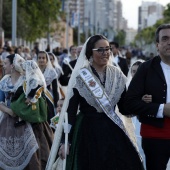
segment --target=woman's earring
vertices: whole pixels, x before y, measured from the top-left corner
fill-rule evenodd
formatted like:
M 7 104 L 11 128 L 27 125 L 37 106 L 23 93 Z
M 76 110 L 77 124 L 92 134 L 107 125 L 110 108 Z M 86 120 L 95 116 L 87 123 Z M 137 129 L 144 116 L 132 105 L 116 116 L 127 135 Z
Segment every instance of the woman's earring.
M 93 58 L 91 56 L 89 60 L 90 64 L 91 66 L 93 62 Z

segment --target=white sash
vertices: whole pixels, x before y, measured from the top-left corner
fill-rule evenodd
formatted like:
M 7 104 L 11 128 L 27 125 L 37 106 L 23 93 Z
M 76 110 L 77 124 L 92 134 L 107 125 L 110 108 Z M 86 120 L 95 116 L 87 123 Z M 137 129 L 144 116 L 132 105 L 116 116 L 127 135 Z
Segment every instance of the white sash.
M 115 123 L 127 134 L 123 123 L 121 119 L 119 117 L 115 112 L 113 109 L 114 107 L 111 103 L 108 96 L 107 95 L 104 90 L 99 84 L 91 73 L 87 68 L 82 68 L 79 72 L 80 76 L 90 91 L 93 95 L 95 99 L 102 109 L 105 114 Z

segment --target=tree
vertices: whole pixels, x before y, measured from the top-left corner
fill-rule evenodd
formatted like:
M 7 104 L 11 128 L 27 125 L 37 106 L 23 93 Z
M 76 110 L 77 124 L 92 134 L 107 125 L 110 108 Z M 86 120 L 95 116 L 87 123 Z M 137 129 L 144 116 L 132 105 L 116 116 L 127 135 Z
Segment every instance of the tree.
M 20 37 L 26 40 L 30 40 L 32 41 L 43 36 L 49 31 L 51 32 L 52 31 L 51 27 L 49 30 L 49 25 L 52 23 L 56 23 L 59 17 L 62 12 L 60 11 L 61 5 L 61 1 L 59 0 L 19 0 L 17 6 L 17 37 Z M 7 38 L 11 38 L 11 25 L 12 21 L 11 12 L 12 7 L 11 0 L 5 0 L 3 5 L 3 9 L 9 9 L 7 11 L 3 10 L 3 26 Z M 7 12 L 7 16 L 5 16 L 6 11 Z
M 167 4 L 166 8 L 163 14 L 164 15 L 164 19 L 165 23 L 170 23 L 170 14 L 169 16 L 170 12 L 170 3 L 168 4 Z
M 137 42 L 140 42 L 141 46 L 145 44 L 142 43 L 149 44 L 150 44 L 154 41 L 155 35 L 155 31 L 157 28 L 158 27 L 162 24 L 166 23 L 170 23 L 170 2 L 166 7 L 166 8 L 163 14 L 164 18 L 159 20 L 151 27 L 149 27 L 145 28 L 138 33 L 135 38 L 136 43 Z
M 125 44 L 125 42 L 126 34 L 124 30 L 120 30 L 120 32 L 119 30 L 116 36 L 115 35 L 114 41 L 118 42 L 120 46 L 126 45 Z

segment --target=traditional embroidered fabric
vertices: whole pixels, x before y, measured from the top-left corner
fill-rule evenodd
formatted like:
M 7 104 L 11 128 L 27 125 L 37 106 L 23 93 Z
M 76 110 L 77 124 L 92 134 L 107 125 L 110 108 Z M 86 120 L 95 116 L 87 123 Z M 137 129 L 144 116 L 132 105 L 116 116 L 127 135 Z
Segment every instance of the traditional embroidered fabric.
M 16 71 L 20 72 L 22 74 L 23 73 L 22 64 L 25 60 L 18 54 L 15 54 L 15 56 L 13 62 L 14 67 Z
M 67 91 L 66 98 L 63 105 L 60 116 L 58 127 L 55 132 L 55 135 L 49 158 L 47 165 L 47 170 L 51 170 L 57 154 L 60 143 L 60 141 L 62 134 L 63 127 L 62 126 L 66 112 L 69 102 L 70 99 L 73 95 L 73 88 L 76 87 L 77 79 L 77 78 L 79 74 L 79 70 L 84 67 L 88 67 L 87 68 L 90 66 L 89 62 L 86 57 L 85 53 L 86 49 L 86 45 L 90 38 L 88 38 L 84 44 L 82 49 L 75 66 L 70 79 L 69 82 Z M 106 85 L 107 89 L 106 92 L 108 94 L 110 90 L 112 95 L 114 92 L 114 91 L 118 93 L 120 91 L 113 89 L 112 91 L 111 88 L 112 85 L 108 84 Z M 115 100 L 115 102 L 113 104 L 117 101 L 116 100 L 119 100 L 120 97 L 117 93 Z M 108 65 L 112 65 L 111 57 L 110 55 L 110 59 Z M 117 73 L 115 73 L 115 78 L 117 78 L 119 77 Z M 86 96 L 88 99 L 88 101 L 90 97 L 90 93 L 88 97 L 88 95 Z M 98 106 L 97 110 L 101 112 L 100 108 Z M 110 71 L 107 72 L 108 76 L 110 76 Z M 90 105 L 95 105 L 95 103 L 91 103 Z M 82 90 L 86 90 L 84 88 L 84 86 Z M 81 85 L 81 80 L 80 82 L 80 87 Z M 110 70 L 109 68 L 108 70 Z M 118 84 L 120 84 L 119 82 Z
M 52 53 L 49 54 L 53 55 L 54 59 L 54 63 L 53 63 L 56 71 L 58 75 L 58 79 L 60 75 L 63 74 L 64 74 L 62 69 L 58 62 L 58 60 L 56 56 Z
M 11 78 L 11 76 L 10 75 L 6 75 L 1 79 L 0 84 L 0 89 L 5 92 L 15 92 L 18 88 L 18 87 L 22 86 L 23 83 L 25 79 L 25 76 L 23 75 L 20 76 L 17 82 L 16 82 L 14 86 L 12 85 Z M 13 87 L 14 88 L 10 88 L 12 87 L 13 86 Z
M 38 145 L 31 126 L 29 123 L 27 123 L 19 127 L 15 128 L 14 126 L 15 122 L 19 119 L 10 116 L 10 115 L 1 112 L 0 125 L 0 167 L 3 169 L 13 170 L 24 169 L 30 161 L 31 158 L 38 148 Z M 20 76 L 20 77 L 13 88 L 12 89 L 12 85 L 10 75 L 6 75 L 0 82 L 0 90 L 4 91 L 7 95 L 10 92 L 14 92 L 22 85 L 24 80 L 24 76 Z M 5 104 L 10 103 L 10 100 L 6 98 Z
M 57 78 L 58 76 L 56 72 L 51 63 L 48 53 L 45 52 L 47 57 L 47 65 L 43 74 L 45 78 L 46 84 L 47 86 L 51 84 L 53 80 Z
M 37 64 L 37 63 L 32 60 L 29 60 L 25 61 L 22 65 L 22 66 L 25 71 L 26 75 L 25 74 L 26 78 L 26 85 L 27 83 L 25 94 L 26 94 L 26 98 L 27 96 L 33 88 L 34 89 L 38 87 L 38 85 L 45 87 L 43 88 L 46 88 L 46 84 L 45 79 L 42 73 Z
M 112 106 L 114 107 L 117 103 L 118 102 L 125 87 L 126 79 L 126 77 L 122 74 L 121 74 L 120 70 L 115 67 L 111 66 L 108 65 L 106 71 L 106 76 L 105 89 L 104 89 L 106 93 L 112 102 Z M 77 76 L 76 81 L 76 83 L 75 87 L 79 92 L 80 95 L 86 100 L 88 104 L 94 107 L 99 112 L 103 112 L 103 111 L 96 101 L 93 97 L 91 93 L 87 91 L 89 91 L 89 90 L 83 81 L 80 77 L 81 76 Z M 100 82 L 97 77 L 94 74 L 92 75 L 96 77 L 96 81 L 100 84 Z M 90 66 L 88 69 L 92 72 Z M 112 80 L 114 81 L 109 81 Z

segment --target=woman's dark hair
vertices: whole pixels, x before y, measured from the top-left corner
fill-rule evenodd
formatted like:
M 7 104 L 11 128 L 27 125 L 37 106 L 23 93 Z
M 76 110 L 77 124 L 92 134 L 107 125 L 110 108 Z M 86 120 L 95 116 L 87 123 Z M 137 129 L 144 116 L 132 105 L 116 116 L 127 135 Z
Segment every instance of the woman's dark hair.
M 48 51 L 48 55 L 52 56 L 53 58 L 54 60 L 55 58 L 55 57 L 53 53 L 49 52 Z
M 89 39 L 89 40 L 86 45 L 86 50 L 85 54 L 88 60 L 89 60 L 93 53 L 93 50 L 91 49 L 94 49 L 95 45 L 99 40 L 103 39 L 107 41 L 108 41 L 107 38 L 102 35 L 95 35 L 93 36 Z
M 113 45 L 118 49 L 119 48 L 119 44 L 116 42 L 113 41 L 108 44 Z
M 71 45 L 69 50 L 71 53 L 72 48 L 77 47 L 75 45 Z
M 10 64 L 13 64 L 13 59 L 14 61 L 15 54 L 10 54 L 12 55 L 9 55 L 5 58 L 8 58 L 10 62 Z

